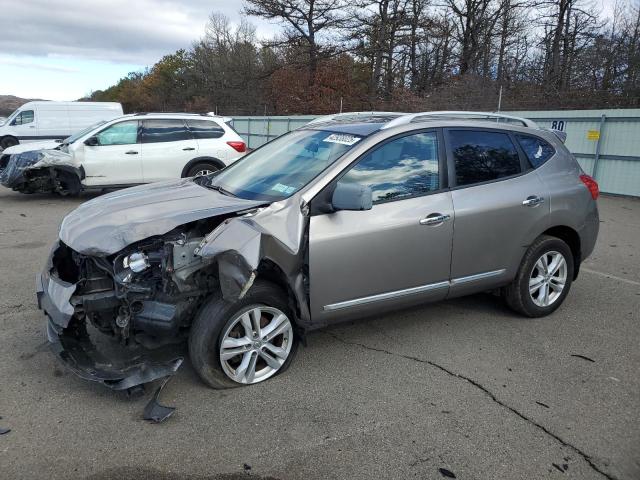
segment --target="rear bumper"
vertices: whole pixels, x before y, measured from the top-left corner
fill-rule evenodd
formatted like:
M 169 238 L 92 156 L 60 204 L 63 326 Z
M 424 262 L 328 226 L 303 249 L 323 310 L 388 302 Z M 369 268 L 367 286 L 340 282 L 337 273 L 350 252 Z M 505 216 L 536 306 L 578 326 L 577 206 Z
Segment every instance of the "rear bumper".
M 177 347 L 171 346 L 155 350 L 148 350 L 141 347 L 126 347 L 105 341 L 99 342 L 97 336 L 106 337 L 101 334 L 96 335 L 87 333 L 87 324 L 74 318 L 74 309 L 69 300 L 76 287 L 50 275 L 47 271 L 36 276 L 36 294 L 39 307 L 47 317 L 46 332 L 48 341 L 53 352 L 65 365 L 70 370 L 81 378 L 100 383 L 114 390 L 122 390 L 175 374 L 183 360 Z
M 595 247 L 598 237 L 600 224 L 597 203 L 593 200 L 593 206 L 588 213 L 583 227 L 579 233 L 581 248 L 581 261 L 583 261 L 591 255 Z

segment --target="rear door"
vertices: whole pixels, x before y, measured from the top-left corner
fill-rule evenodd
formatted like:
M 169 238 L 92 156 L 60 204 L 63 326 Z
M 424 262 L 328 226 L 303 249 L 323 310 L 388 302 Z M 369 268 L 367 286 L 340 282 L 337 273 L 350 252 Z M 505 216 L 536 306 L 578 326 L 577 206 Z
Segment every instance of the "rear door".
M 544 230 L 548 220 L 549 206 L 547 189 L 536 172 L 525 159 L 512 134 L 503 130 L 467 128 L 445 129 L 453 205 L 455 212 L 453 246 L 452 251 L 450 296 L 460 295 L 499 285 L 514 277 L 524 252 L 540 232 Z
M 232 150 L 221 139 L 225 134 L 225 130 L 216 122 L 212 120 L 198 119 L 189 119 L 186 122 L 190 131 L 197 142 L 199 150 L 199 156 L 203 156 L 212 157 L 223 161 L 227 160 L 227 156 L 226 149 Z
M 186 126 L 183 119 L 150 119 L 142 121 L 142 138 L 141 151 L 143 175 L 146 183 L 176 178 L 180 178 L 185 165 L 192 159 L 198 157 L 198 144 Z
M 309 256 L 311 309 L 314 322 L 323 323 L 337 319 L 366 315 L 390 308 L 444 298 L 448 290 L 451 245 L 453 230 L 453 207 L 450 192 L 444 188 L 443 170 L 444 158 L 440 156 L 437 131 L 424 131 L 394 138 L 375 148 L 354 164 L 339 181 L 371 186 L 373 193 L 373 209 L 366 211 L 340 211 L 312 216 L 309 229 Z
M 84 182 L 86 186 L 109 185 L 119 185 L 143 183 L 142 166 L 140 157 L 139 130 L 139 122 L 135 120 L 126 120 L 106 127 L 95 135 L 98 145 L 82 145 L 83 165 L 86 176 Z

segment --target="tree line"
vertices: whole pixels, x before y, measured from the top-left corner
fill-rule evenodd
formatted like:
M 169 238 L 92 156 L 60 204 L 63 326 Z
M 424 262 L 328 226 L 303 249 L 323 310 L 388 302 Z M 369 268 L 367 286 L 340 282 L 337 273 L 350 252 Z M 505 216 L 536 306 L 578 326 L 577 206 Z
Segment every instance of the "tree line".
M 165 56 L 143 72 L 133 72 L 108 89 L 91 93 L 90 100 L 121 102 L 126 111 L 176 111 L 215 112 L 226 115 L 275 114 L 317 114 L 359 110 L 387 110 L 410 111 L 461 109 L 468 110 L 497 110 L 534 109 L 637 107 L 640 102 L 640 10 L 637 5 L 617 3 L 612 13 L 605 17 L 592 0 L 245 0 L 241 22 L 235 24 L 219 12 L 210 14 L 204 37 L 188 48 Z M 250 20 L 253 16 L 277 22 L 280 30 L 269 39 L 259 39 Z

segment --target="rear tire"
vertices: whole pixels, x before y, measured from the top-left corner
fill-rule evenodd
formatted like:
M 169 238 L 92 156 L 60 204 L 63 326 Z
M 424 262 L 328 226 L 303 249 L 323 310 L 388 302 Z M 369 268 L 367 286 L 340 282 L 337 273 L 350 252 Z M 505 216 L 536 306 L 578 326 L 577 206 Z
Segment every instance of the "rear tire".
M 571 250 L 565 242 L 557 237 L 542 235 L 535 240 L 525 254 L 514 281 L 503 290 L 503 296 L 508 306 L 516 312 L 529 317 L 540 317 L 548 315 L 557 309 L 563 302 L 569 292 L 572 283 L 574 271 L 574 262 Z
M 295 356 L 298 344 L 293 328 L 293 316 L 286 297 L 282 290 L 272 283 L 264 281 L 256 281 L 243 298 L 236 302 L 230 302 L 223 299 L 220 293 L 214 294 L 204 305 L 196 317 L 191 328 L 189 339 L 189 352 L 191 361 L 200 378 L 209 386 L 216 389 L 226 389 L 260 382 L 279 374 L 286 370 Z M 248 316 L 250 322 L 255 321 L 251 313 L 259 309 L 263 311 L 256 318 L 265 334 L 278 314 L 284 314 L 290 327 L 285 333 L 279 334 L 262 343 L 262 335 L 252 336 L 244 327 L 241 318 Z M 241 374 L 242 363 L 246 358 L 249 364 L 253 361 L 254 376 Z M 270 367 L 263 358 L 264 351 L 280 364 L 277 368 Z M 227 354 L 235 348 L 245 348 L 238 353 L 229 357 L 223 365 L 221 349 Z M 279 349 L 280 355 L 286 354 L 285 358 L 276 356 L 270 348 Z M 271 331 L 277 333 L 278 328 Z
M 19 141 L 14 137 L 8 136 L 4 136 L 0 141 L 0 146 L 4 149 L 6 149 L 19 144 Z
M 187 177 L 194 177 L 206 175 L 213 173 L 221 169 L 213 163 L 204 162 L 200 162 L 189 168 L 187 172 Z

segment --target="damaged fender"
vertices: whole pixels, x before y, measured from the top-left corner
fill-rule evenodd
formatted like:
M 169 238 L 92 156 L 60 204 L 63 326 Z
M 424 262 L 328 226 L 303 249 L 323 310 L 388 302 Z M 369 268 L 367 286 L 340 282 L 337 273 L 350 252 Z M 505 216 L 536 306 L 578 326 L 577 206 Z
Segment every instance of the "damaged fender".
M 296 298 L 300 312 L 300 320 L 307 324 L 310 320 L 307 297 L 304 286 L 304 260 L 308 219 L 299 208 L 292 207 L 292 202 L 276 202 L 243 216 L 227 219 L 203 239 L 195 253 L 202 257 L 204 261 L 217 261 L 221 292 L 225 300 L 234 301 L 242 298 L 250 288 L 258 274 L 258 267 L 263 260 L 271 261 L 281 268 L 286 276 L 288 283 Z

